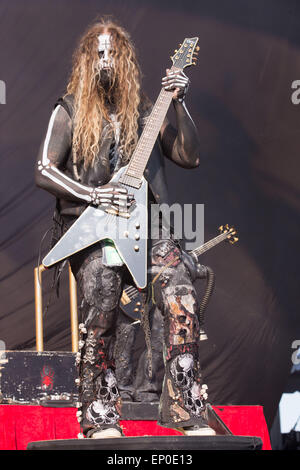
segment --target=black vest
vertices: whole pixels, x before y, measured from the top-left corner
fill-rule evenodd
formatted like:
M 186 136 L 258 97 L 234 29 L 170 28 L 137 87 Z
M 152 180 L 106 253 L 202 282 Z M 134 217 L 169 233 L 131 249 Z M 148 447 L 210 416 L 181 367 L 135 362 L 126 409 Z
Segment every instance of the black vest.
M 65 166 L 65 168 L 61 170 L 68 176 L 76 181 L 91 187 L 100 186 L 109 182 L 111 178 L 109 163 L 109 152 L 113 138 L 112 133 L 108 133 L 101 140 L 99 152 L 94 165 L 85 170 L 82 163 L 74 169 L 72 150 L 72 146 Z M 152 152 L 145 170 L 144 175 L 149 184 L 150 192 L 149 199 L 158 204 L 164 203 L 168 203 L 168 197 L 165 173 L 165 169 L 164 158 L 162 154 L 160 142 L 158 137 L 152 151 Z M 88 205 L 85 203 L 74 202 L 58 199 L 57 207 L 62 216 L 79 216 Z M 59 98 L 55 103 L 54 108 L 58 105 L 62 105 L 73 121 L 73 95 L 67 95 L 63 98 Z M 149 112 L 147 113 L 141 113 L 139 123 L 139 135 L 141 134 Z

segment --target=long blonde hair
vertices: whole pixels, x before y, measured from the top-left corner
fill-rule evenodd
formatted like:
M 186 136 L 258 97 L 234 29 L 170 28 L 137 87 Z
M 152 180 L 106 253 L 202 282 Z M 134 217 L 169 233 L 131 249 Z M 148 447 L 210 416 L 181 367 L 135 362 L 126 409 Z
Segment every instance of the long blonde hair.
M 140 87 L 141 75 L 134 47 L 127 32 L 113 21 L 100 20 L 88 28 L 82 37 L 73 55 L 73 65 L 71 75 L 67 87 L 67 94 L 72 94 L 74 98 L 73 157 L 76 164 L 83 160 L 85 168 L 93 164 L 99 151 L 99 145 L 104 127 L 104 119 L 111 123 L 106 99 L 111 94 L 113 98 L 115 115 L 120 127 L 120 148 L 123 164 L 128 162 L 138 140 L 138 124 L 140 97 Z M 100 75 L 98 49 L 98 36 L 104 32 L 109 33 L 111 37 L 114 63 L 109 91 L 105 90 L 99 79 Z

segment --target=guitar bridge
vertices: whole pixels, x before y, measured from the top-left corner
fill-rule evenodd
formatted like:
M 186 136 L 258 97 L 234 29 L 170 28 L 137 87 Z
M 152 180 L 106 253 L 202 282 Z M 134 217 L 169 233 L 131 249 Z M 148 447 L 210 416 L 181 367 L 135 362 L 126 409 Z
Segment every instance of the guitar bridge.
M 129 219 L 130 218 L 130 214 L 127 212 L 120 212 L 114 209 L 113 209 L 109 208 L 111 209 L 106 209 L 105 212 L 113 215 L 118 216 Z
M 130 303 L 131 301 L 130 297 L 129 297 L 125 291 L 123 291 L 122 295 L 120 300 L 123 305 L 126 305 Z

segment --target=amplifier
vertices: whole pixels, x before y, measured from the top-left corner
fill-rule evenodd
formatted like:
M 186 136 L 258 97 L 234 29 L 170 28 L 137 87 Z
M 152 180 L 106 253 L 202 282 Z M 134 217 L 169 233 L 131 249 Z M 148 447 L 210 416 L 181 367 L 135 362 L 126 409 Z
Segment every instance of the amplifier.
M 75 381 L 77 377 L 77 369 L 75 363 L 76 353 L 70 352 L 46 351 L 48 352 L 22 351 L 8 351 L 2 350 L 0 353 L 0 403 L 5 404 L 25 404 L 49 406 L 75 406 L 78 401 L 78 390 Z

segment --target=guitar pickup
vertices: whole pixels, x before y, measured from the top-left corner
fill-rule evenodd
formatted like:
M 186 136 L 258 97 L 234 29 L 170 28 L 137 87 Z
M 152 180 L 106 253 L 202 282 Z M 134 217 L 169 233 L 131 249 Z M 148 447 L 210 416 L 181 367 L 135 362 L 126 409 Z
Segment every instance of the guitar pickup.
M 128 171 L 120 180 L 120 181 L 123 185 L 133 187 L 137 189 L 139 189 L 141 186 L 142 182 L 141 178 L 135 177 L 137 176 L 130 174 Z

